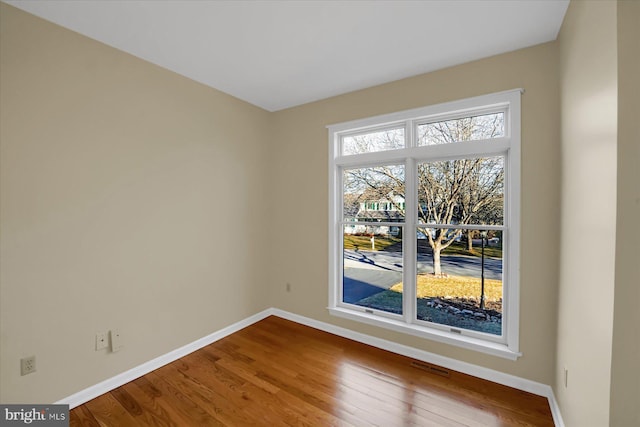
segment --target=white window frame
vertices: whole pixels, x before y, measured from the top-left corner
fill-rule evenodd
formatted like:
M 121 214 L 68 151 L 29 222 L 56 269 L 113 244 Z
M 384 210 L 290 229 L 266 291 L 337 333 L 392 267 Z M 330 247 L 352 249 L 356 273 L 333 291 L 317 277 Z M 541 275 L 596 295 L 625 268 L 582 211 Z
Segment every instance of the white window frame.
M 501 92 L 327 126 L 329 134 L 329 311 L 332 315 L 513 360 L 523 355 L 519 352 L 519 298 L 521 151 L 521 88 Z M 416 165 L 420 162 L 493 155 L 500 155 L 505 157 L 505 194 L 503 246 L 503 311 L 501 336 L 430 323 L 416 319 L 416 239 L 403 238 L 403 315 L 398 315 L 342 302 L 343 264 L 342 174 L 344 169 L 392 164 L 404 164 L 406 177 L 415 176 Z M 415 132 L 418 124 L 459 118 L 504 111 L 505 136 L 491 139 L 418 147 Z M 405 148 L 351 155 L 341 155 L 341 137 L 399 126 L 405 126 Z M 403 236 L 411 236 L 417 225 L 417 185 L 408 178 L 405 182 L 405 222 L 375 225 L 404 226 Z

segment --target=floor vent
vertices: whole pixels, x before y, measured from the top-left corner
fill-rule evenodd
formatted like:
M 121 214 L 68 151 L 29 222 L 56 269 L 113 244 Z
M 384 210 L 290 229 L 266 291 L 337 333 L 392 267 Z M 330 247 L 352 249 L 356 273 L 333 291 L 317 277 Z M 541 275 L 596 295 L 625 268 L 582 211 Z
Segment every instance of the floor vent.
M 449 370 L 438 366 L 429 364 L 424 362 L 412 362 L 411 365 L 416 368 L 421 369 L 434 374 L 445 377 L 449 378 L 450 374 Z

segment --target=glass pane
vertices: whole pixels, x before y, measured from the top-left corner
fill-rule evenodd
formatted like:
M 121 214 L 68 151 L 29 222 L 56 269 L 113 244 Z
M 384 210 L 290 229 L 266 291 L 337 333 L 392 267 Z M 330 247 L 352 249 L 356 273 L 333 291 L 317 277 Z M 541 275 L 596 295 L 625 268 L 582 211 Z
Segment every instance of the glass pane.
M 493 157 L 491 158 L 482 158 L 462 159 L 418 164 L 418 219 L 420 223 L 443 224 L 465 224 L 502 225 L 504 216 L 504 157 Z
M 367 153 L 397 149 L 405 147 L 404 128 L 391 129 L 372 132 L 360 135 L 350 136 L 344 136 L 342 139 L 342 154 L 347 155 Z
M 343 221 L 386 222 L 393 222 L 404 221 L 405 212 L 404 207 L 405 198 L 404 169 L 404 165 L 392 165 L 367 168 L 349 169 L 343 171 Z
M 457 142 L 479 140 L 504 137 L 504 113 L 499 113 L 489 114 L 424 124 L 417 126 L 418 144 L 420 146 L 444 144 Z
M 396 288 L 401 285 L 402 279 L 403 263 L 402 239 L 403 227 L 369 225 L 365 226 L 355 226 L 345 225 L 343 239 L 343 302 L 392 313 L 402 314 L 403 308 L 402 291 Z
M 431 230 L 418 228 L 417 233 L 417 319 L 462 329 L 467 329 L 497 335 L 502 334 L 502 302 L 503 290 L 502 273 L 503 267 L 502 244 L 502 231 L 472 230 Z

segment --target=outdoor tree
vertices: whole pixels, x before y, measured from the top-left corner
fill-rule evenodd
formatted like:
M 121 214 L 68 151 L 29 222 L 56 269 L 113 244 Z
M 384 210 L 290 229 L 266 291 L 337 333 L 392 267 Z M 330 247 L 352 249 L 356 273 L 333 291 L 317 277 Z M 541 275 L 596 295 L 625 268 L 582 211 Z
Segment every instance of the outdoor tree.
M 500 157 L 446 160 L 418 164 L 418 207 L 419 222 L 433 226 L 423 228 L 433 253 L 433 269 L 435 275 L 442 275 L 440 258 L 441 252 L 452 244 L 464 231 L 454 225 L 483 224 L 495 224 L 502 223 L 504 199 L 504 159 Z M 418 145 L 432 145 L 466 143 L 470 141 L 495 138 L 504 135 L 504 115 L 500 113 L 442 121 L 418 126 Z M 469 249 L 472 244 L 472 231 L 466 231 Z
M 496 223 L 492 221 L 486 221 L 487 216 L 483 208 L 499 205 L 503 197 L 504 166 L 502 157 L 489 158 L 460 159 L 454 160 L 424 163 L 418 165 L 418 222 L 425 225 L 419 228 L 427 238 L 432 251 L 434 275 L 441 275 L 441 253 L 459 237 L 464 229 L 456 226 L 477 223 Z
M 473 224 L 489 225 L 502 223 L 504 207 L 504 157 L 467 158 L 424 162 L 418 162 L 418 213 L 419 230 L 426 238 L 433 253 L 433 270 L 435 275 L 442 275 L 441 252 L 448 247 L 464 232 L 468 233 L 468 241 L 471 241 L 472 233 L 459 226 Z M 404 217 L 404 203 L 397 202 L 406 198 L 403 165 L 387 165 L 344 170 L 344 195 L 360 194 L 360 199 L 370 199 L 387 200 Z M 503 113 L 485 115 L 417 125 L 417 142 L 419 146 L 459 143 L 502 136 L 504 130 Z M 348 151 L 353 154 L 404 147 L 404 134 L 402 128 L 353 137 L 348 142 Z

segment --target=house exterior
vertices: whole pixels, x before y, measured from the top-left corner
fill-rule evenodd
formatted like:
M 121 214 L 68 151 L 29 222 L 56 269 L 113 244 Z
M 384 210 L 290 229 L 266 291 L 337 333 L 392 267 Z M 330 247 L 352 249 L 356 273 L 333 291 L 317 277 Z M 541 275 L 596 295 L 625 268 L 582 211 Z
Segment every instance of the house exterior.
M 368 197 L 365 195 L 358 197 L 348 207 L 346 203 L 344 215 L 346 221 L 353 221 L 354 225 L 346 225 L 344 228 L 344 233 L 354 235 L 359 234 L 390 235 L 396 237 L 400 235 L 400 227 L 396 227 L 387 225 L 375 225 L 374 223 L 402 222 L 404 220 L 405 200 L 403 196 L 390 194 L 383 198 Z M 361 222 L 372 223 L 371 225 L 357 224 L 354 222 Z

